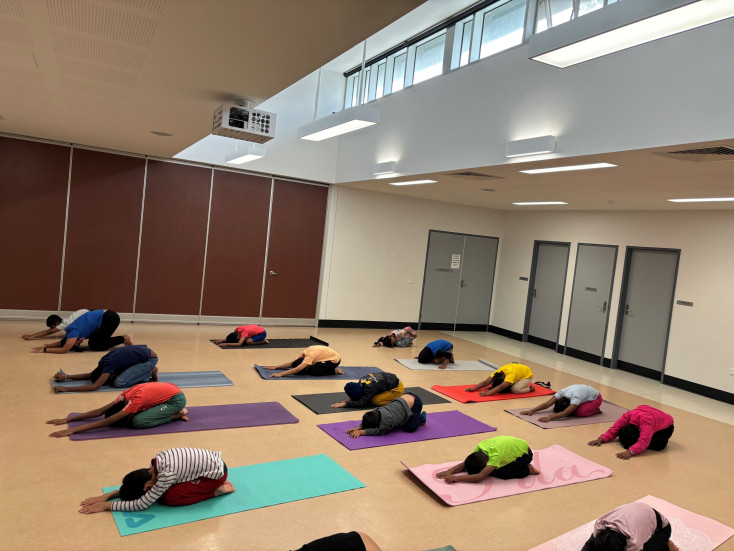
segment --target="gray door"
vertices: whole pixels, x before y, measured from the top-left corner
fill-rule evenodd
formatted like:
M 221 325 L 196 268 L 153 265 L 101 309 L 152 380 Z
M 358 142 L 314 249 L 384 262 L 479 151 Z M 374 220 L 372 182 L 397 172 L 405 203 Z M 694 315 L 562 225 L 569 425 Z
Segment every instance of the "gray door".
M 629 248 L 618 316 L 616 367 L 660 380 L 664 369 L 665 360 L 679 256 L 679 251 Z
M 601 364 L 604 354 L 604 350 L 617 251 L 617 246 L 578 244 L 574 280 L 566 339 L 566 353 L 578 357 L 583 357 L 578 352 L 598 356 L 598 360 Z
M 464 235 L 434 231 L 430 231 L 420 318 L 420 323 L 449 323 L 453 326 L 455 322 L 457 304 L 461 275 L 460 271 L 464 245 Z M 455 261 L 452 268 L 452 259 L 456 260 L 458 254 L 459 266 Z
M 526 340 L 547 346 L 556 345 L 558 338 L 565 286 L 569 253 L 569 244 L 536 242 L 535 249 L 533 272 L 530 283 L 526 329 Z
M 458 304 L 456 311 L 456 320 L 457 330 L 462 324 L 481 325 L 488 327 L 498 243 L 498 239 L 486 237 L 467 235 L 465 238 L 463 259 L 460 272 L 460 288 Z

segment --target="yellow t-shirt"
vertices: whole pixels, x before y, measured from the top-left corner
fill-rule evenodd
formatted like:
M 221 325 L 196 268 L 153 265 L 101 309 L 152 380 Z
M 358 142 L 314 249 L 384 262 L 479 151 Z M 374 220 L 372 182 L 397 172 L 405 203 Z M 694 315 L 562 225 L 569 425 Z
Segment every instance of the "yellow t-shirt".
M 533 374 L 529 367 L 525 365 L 517 363 L 509 363 L 496 370 L 505 373 L 505 381 L 513 384 L 523 379 L 532 378 Z
M 307 348 L 303 351 L 304 359 L 310 365 L 321 362 L 338 362 L 341 358 L 337 352 L 328 347 L 320 345 L 316 345 Z

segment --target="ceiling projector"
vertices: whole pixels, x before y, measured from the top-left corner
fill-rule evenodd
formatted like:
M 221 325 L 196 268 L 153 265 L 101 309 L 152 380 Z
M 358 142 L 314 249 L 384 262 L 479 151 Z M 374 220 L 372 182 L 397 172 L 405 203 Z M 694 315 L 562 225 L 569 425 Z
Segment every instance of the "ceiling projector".
M 262 144 L 272 140 L 275 136 L 276 114 L 258 110 L 234 103 L 224 103 L 215 110 L 212 130 L 212 134 L 245 141 Z

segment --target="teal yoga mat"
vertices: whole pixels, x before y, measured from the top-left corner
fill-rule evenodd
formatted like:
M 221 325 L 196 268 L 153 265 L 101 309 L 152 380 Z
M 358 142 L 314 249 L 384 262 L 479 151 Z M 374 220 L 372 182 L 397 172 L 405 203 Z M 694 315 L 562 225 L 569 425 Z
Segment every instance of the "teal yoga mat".
M 159 382 L 167 382 L 175 384 L 180 388 L 209 387 L 222 386 L 232 386 L 235 384 L 225 375 L 219 371 L 200 371 L 198 372 L 163 372 L 159 373 Z M 92 383 L 88 380 L 73 380 L 75 381 L 57 382 L 52 383 L 54 387 L 59 386 L 70 388 L 78 386 L 82 386 Z M 111 391 L 122 392 L 124 389 L 113 386 L 102 385 L 97 391 Z
M 235 486 L 236 492 L 191 505 L 180 507 L 170 507 L 156 503 L 148 509 L 138 512 L 114 512 L 113 516 L 121 536 L 125 536 L 269 506 L 362 488 L 364 484 L 326 455 L 318 455 L 232 468 L 228 472 L 228 480 Z M 120 486 L 113 486 L 102 489 L 106 494 Z

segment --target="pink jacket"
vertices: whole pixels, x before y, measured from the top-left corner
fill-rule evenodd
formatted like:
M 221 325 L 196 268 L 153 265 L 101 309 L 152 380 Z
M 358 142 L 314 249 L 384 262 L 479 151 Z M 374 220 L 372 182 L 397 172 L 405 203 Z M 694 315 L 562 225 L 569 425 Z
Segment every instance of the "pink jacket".
M 635 425 L 639 428 L 640 436 L 637 442 L 628 449 L 635 455 L 637 455 L 646 450 L 654 433 L 658 431 L 669 427 L 674 424 L 674 420 L 672 416 L 648 405 L 641 405 L 636 408 L 625 413 L 620 417 L 610 429 L 599 437 L 606 443 L 614 439 L 618 434 L 621 428 L 631 424 Z

